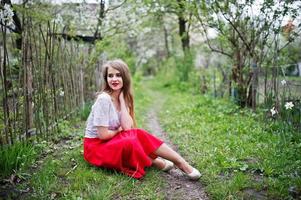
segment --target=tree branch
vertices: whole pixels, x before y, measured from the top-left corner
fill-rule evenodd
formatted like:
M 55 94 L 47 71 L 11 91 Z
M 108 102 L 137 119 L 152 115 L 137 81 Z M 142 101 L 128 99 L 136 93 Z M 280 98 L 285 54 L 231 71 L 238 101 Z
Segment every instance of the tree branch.
M 246 46 L 248 50 L 249 51 L 251 56 L 253 56 L 253 52 L 250 47 L 250 46 L 243 36 L 242 35 L 241 33 L 229 18 L 225 16 L 226 15 L 222 12 L 221 12 L 224 18 L 228 21 L 230 25 L 234 28 L 235 32 L 237 32 L 239 37 L 243 42 Z M 216 3 L 217 7 L 221 10 L 221 8 L 218 3 Z
M 128 1 L 126 0 L 123 1 L 123 2 L 118 5 L 115 6 L 107 9 L 103 12 L 106 13 L 112 10 L 114 10 L 120 7 Z
M 210 42 L 210 38 L 209 40 L 205 25 L 203 21 L 199 15 L 198 11 L 196 14 L 196 16 L 197 18 L 201 24 L 202 27 L 205 34 L 206 40 L 206 42 L 211 50 L 215 52 L 220 53 L 229 57 L 232 58 L 232 55 L 228 53 L 223 51 L 223 50 L 213 48 Z
M 50 34 L 52 35 L 56 37 L 56 38 L 60 38 L 61 37 L 66 40 L 70 41 L 71 40 L 78 41 L 82 41 L 88 43 L 93 43 L 91 44 L 95 43 L 96 40 L 102 40 L 102 38 L 100 37 L 90 36 L 76 35 L 72 35 L 64 33 L 52 33 L 54 34 Z

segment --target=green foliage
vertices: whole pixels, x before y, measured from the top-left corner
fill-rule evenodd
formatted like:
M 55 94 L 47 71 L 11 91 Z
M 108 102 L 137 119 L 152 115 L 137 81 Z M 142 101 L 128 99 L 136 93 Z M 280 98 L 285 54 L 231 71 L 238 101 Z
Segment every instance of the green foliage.
M 286 132 L 292 132 L 299 131 L 300 133 L 301 127 L 301 105 L 300 100 L 301 94 L 298 90 L 300 89 L 298 85 L 294 91 L 291 87 L 296 83 L 300 83 L 300 78 L 296 77 L 292 79 L 293 78 L 282 76 L 284 77 L 279 77 L 279 81 L 278 94 L 275 94 L 275 92 L 269 92 L 266 98 L 264 103 L 261 107 L 267 108 L 266 111 L 266 118 L 271 121 L 275 121 L 280 124 L 282 124 L 280 130 Z
M 179 90 L 182 91 L 192 91 L 193 93 L 197 93 L 199 88 L 197 87 L 199 84 L 199 72 L 195 69 L 193 67 L 193 56 L 181 57 L 172 56 L 162 62 L 159 67 L 159 70 L 156 77 L 160 80 L 157 85 L 156 83 L 153 83 L 160 88 L 159 84 L 163 83 L 163 87 L 168 88 L 175 91 Z
M 134 88 L 135 112 L 137 125 L 139 127 L 146 124 L 145 123 L 146 118 L 145 114 L 147 111 L 147 110 L 151 103 L 151 99 L 148 97 L 150 96 L 145 93 L 146 92 L 143 86 L 145 85 L 144 80 L 141 74 L 138 73 L 137 72 L 133 78 Z
M 150 58 L 147 62 L 147 63 L 141 65 L 140 69 L 138 70 L 142 72 L 144 76 L 153 76 L 157 74 L 159 66 L 160 65 L 158 60 L 155 58 Z
M 1 174 L 0 178 L 3 178 L 15 172 L 16 173 L 21 172 L 27 170 L 30 165 L 37 159 L 42 152 L 48 152 L 50 147 L 51 142 L 47 142 L 44 140 L 41 141 L 40 138 L 34 138 L 34 135 L 31 139 L 25 142 L 18 142 L 10 146 L 5 146 L 1 147 L 0 152 L 0 166 Z M 58 123 L 58 133 L 53 135 L 51 138 L 52 142 L 57 143 L 67 138 L 73 138 L 75 130 L 83 124 L 78 119 L 74 119 L 69 121 L 63 120 Z M 81 130 L 80 134 L 83 132 Z
M 192 70 L 194 65 L 193 62 L 193 58 L 192 54 L 186 53 L 184 57 L 182 58 L 176 58 L 176 66 L 178 74 L 179 80 L 181 82 L 187 82 L 189 79 L 189 74 L 191 70 Z
M 29 17 L 33 19 L 37 22 L 42 23 L 46 23 L 51 20 L 53 19 L 52 12 L 54 8 L 51 4 L 40 3 L 38 4 L 31 4 L 33 5 L 26 4 L 26 6 L 24 6 L 20 4 L 14 4 L 14 8 L 19 15 L 21 15 L 20 14 L 29 18 Z
M 118 37 L 113 37 L 115 38 L 105 38 L 101 40 L 96 43 L 96 49 L 93 55 L 91 56 L 97 59 L 103 52 L 107 58 L 108 59 L 121 59 L 125 61 L 128 65 L 133 75 L 136 71 L 136 60 L 135 56 L 131 50 L 128 45 L 122 38 Z
M 178 146 L 180 151 L 203 173 L 202 181 L 206 186 L 206 190 L 213 199 L 225 199 L 232 198 L 237 199 L 263 197 L 286 199 L 291 197 L 290 188 L 300 188 L 301 174 L 300 162 L 301 158 L 300 139 L 291 136 L 295 134 L 294 132 L 283 132 L 281 124 L 265 120 L 265 113 L 260 112 L 257 114 L 247 109 L 239 109 L 239 107 L 225 100 L 218 100 L 208 96 L 195 96 L 183 91 L 180 93 L 168 88 L 163 89 L 156 86 L 160 86 L 158 79 L 156 79 L 156 83 L 152 90 L 159 90 L 169 97 L 160 115 L 161 121 L 163 123 L 164 129 L 172 140 Z M 249 193 L 250 189 L 253 193 Z
M 90 113 L 91 109 L 92 103 L 86 103 L 81 109 L 80 107 L 78 114 L 80 119 L 84 121 L 86 121 Z
M 263 1 L 255 6 L 253 1 L 239 2 L 231 0 L 229 1 L 221 1 L 211 0 L 209 1 L 195 2 L 195 5 L 198 10 L 195 14 L 198 20 L 206 31 L 209 27 L 215 29 L 217 36 L 215 39 L 210 38 L 210 34 L 207 40 L 208 45 L 212 50 L 227 56 L 231 60 L 232 66 L 232 70 L 231 81 L 236 83 L 237 89 L 237 99 L 239 104 L 243 107 L 247 105 L 250 106 L 255 102 L 247 92 L 250 87 L 248 81 L 252 74 L 252 69 L 251 67 L 254 63 L 264 68 L 274 67 L 276 65 L 288 64 L 292 61 L 299 57 L 299 53 L 294 52 L 293 45 L 287 45 L 298 37 L 295 33 L 300 32 L 300 27 L 291 24 L 293 27 L 287 32 L 283 25 L 283 19 L 289 16 L 291 21 L 296 20 L 300 9 L 294 1 L 290 1 L 278 3 L 277 1 Z M 255 9 L 259 12 L 249 12 Z M 286 48 L 287 52 L 280 53 Z M 204 33 L 208 35 L 208 31 Z
M 14 172 L 18 171 L 19 170 L 25 169 L 32 164 L 32 162 L 36 159 L 37 155 L 40 151 L 39 149 L 34 147 L 30 142 L 19 142 L 11 146 L 3 147 L 0 150 L 0 172 L 1 170 L 0 178 L 3 178 L 9 175 Z

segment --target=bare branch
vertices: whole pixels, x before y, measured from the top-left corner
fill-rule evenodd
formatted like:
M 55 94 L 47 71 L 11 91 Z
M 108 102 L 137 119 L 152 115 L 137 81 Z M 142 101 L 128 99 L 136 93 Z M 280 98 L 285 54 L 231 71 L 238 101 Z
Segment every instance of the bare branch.
M 205 25 L 203 21 L 199 15 L 199 13 L 196 13 L 196 16 L 199 21 L 200 22 L 202 27 L 205 34 L 207 44 L 211 50 L 215 52 L 220 53 L 229 57 L 232 58 L 232 55 L 222 50 L 213 48 L 210 42 L 210 40 L 207 33 Z
M 239 37 L 243 42 L 246 46 L 248 50 L 249 51 L 251 56 L 253 55 L 253 52 L 251 48 L 250 47 L 250 46 L 241 33 L 229 18 L 225 16 L 226 15 L 222 12 L 221 12 L 224 17 L 234 29 L 235 31 L 236 32 L 237 32 Z M 221 10 L 221 9 L 218 3 L 216 3 L 216 4 L 220 10 Z
M 118 5 L 115 6 L 107 9 L 103 12 L 106 13 L 110 11 L 114 10 L 120 7 L 128 1 L 126 0 L 123 1 L 123 2 Z
M 291 43 L 295 40 L 289 40 L 287 43 L 280 48 L 279 48 L 278 52 L 280 52 L 285 48 Z M 300 29 L 299 31 L 295 34 L 300 35 L 301 31 Z

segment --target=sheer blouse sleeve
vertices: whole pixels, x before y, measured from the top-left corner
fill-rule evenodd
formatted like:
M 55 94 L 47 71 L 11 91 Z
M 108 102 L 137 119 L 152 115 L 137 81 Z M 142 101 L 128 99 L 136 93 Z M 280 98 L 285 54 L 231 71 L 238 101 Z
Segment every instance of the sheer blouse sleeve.
M 110 105 L 111 107 L 110 99 L 106 97 L 100 96 L 96 101 L 96 102 L 93 108 L 93 115 L 94 113 L 93 124 L 95 126 L 100 126 L 109 127 Z

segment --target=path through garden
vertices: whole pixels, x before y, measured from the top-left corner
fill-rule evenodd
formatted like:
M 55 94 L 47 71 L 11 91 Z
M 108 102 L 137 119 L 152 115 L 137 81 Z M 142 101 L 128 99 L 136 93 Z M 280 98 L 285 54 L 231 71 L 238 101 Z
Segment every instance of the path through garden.
M 191 200 L 198 199 L 207 200 L 208 197 L 203 188 L 203 187 L 199 181 L 191 181 L 181 173 L 179 169 L 174 168 L 167 173 L 161 174 L 167 183 L 162 190 L 165 195 L 165 199 L 184 199 Z M 178 151 L 177 147 L 170 141 L 168 137 L 168 133 L 165 133 L 160 124 L 158 119 L 157 114 L 160 110 L 164 101 L 164 95 L 155 93 L 157 92 L 152 92 L 152 96 L 153 95 L 157 96 L 156 101 L 152 103 L 148 111 L 147 116 L 147 128 L 149 131 L 165 141 L 169 146 Z

